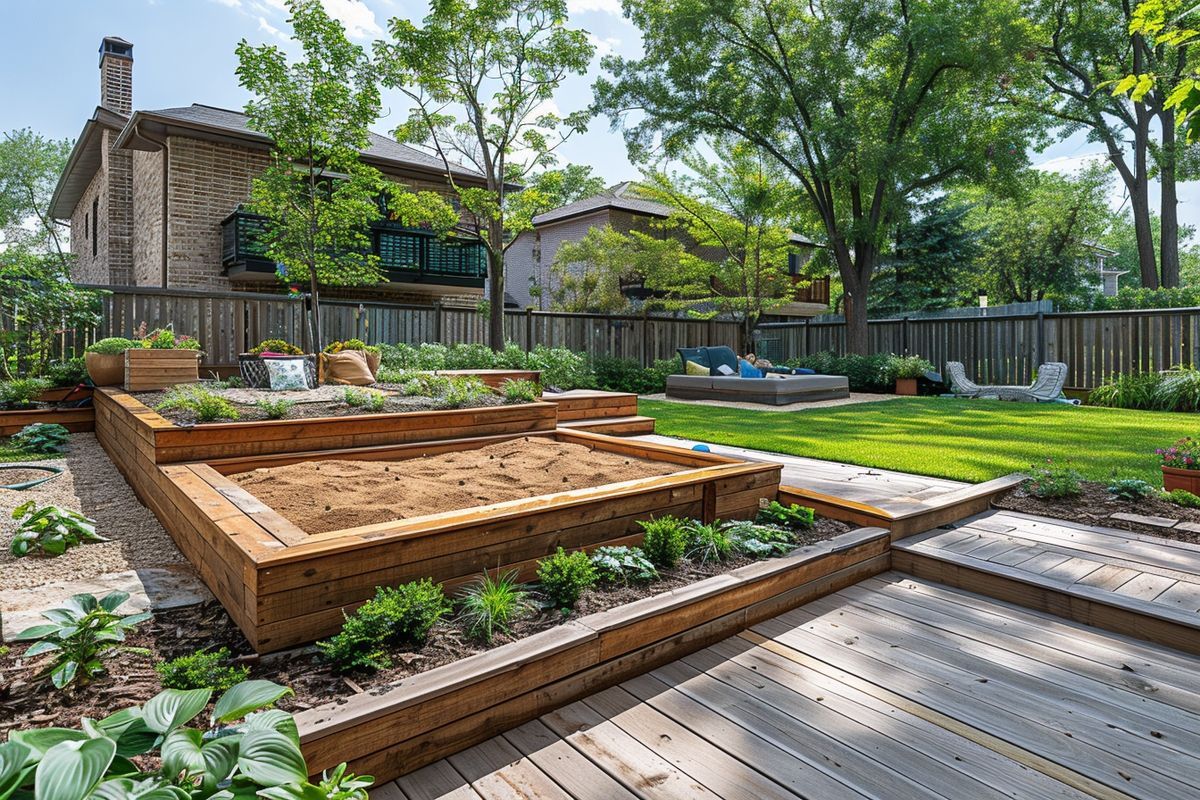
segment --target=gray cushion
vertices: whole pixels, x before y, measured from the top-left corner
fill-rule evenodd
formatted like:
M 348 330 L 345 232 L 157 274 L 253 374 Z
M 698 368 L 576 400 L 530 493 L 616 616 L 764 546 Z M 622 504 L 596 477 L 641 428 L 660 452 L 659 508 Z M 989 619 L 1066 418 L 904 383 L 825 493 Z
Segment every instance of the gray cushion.
M 752 379 L 746 378 L 713 376 L 709 378 L 693 376 L 672 375 L 667 378 L 666 395 L 689 399 L 708 399 L 753 402 L 776 405 L 782 405 L 790 403 L 849 397 L 848 379 L 844 376 L 804 375 Z

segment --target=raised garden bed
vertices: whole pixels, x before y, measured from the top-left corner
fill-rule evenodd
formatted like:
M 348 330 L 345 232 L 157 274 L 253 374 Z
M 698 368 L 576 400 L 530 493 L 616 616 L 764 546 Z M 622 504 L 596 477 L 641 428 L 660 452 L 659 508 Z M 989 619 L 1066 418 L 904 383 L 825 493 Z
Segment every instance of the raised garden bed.
M 85 407 L 70 407 L 61 405 L 68 397 L 72 403 L 86 399 L 93 394 L 90 388 L 77 389 L 70 387 L 50 390 L 39 396 L 37 406 L 31 409 L 11 410 L 0 410 L 0 436 L 8 436 L 18 432 L 28 425 L 38 423 L 48 423 L 61 424 L 72 432 L 84 432 L 94 430 L 95 411 L 90 405 Z
M 1018 487 L 994 499 L 993 506 L 1002 509 L 1055 518 L 1079 523 L 1159 536 L 1194 543 L 1200 543 L 1200 510 L 1183 507 L 1154 494 L 1135 500 L 1121 499 L 1108 492 L 1106 484 L 1084 481 L 1081 485 L 1081 495 L 1059 498 L 1041 498 L 1033 496 L 1024 487 Z
M 315 465 L 330 461 L 401 461 L 469 451 L 521 437 L 494 437 L 347 450 L 221 459 L 148 468 L 135 476 L 149 505 L 258 651 L 268 652 L 316 640 L 339 630 L 344 613 L 373 595 L 375 588 L 428 577 L 452 587 L 491 569 L 516 569 L 525 579 L 532 575 L 537 560 L 561 546 L 570 549 L 636 543 L 642 535 L 636 521 L 663 514 L 706 520 L 747 518 L 755 515 L 761 501 L 776 497 L 781 467 L 771 464 L 742 462 L 732 458 L 578 432 L 554 431 L 529 436 L 668 466 L 667 474 L 579 488 L 564 483 L 563 491 L 320 533 L 310 533 L 287 519 L 288 508 L 271 508 L 227 476 L 296 464 Z M 444 487 L 447 493 L 460 489 L 456 479 Z
M 179 384 L 195 382 L 199 379 L 199 364 L 201 355 L 198 350 L 190 349 L 132 348 L 124 352 L 125 365 L 124 388 L 128 391 L 161 389 Z

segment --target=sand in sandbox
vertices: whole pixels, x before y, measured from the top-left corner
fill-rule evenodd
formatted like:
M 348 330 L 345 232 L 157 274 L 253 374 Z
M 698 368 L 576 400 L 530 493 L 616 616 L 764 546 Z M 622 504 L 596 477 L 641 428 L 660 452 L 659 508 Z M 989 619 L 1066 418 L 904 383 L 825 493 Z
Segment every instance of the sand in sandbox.
M 313 534 L 390 521 L 646 477 L 659 476 L 688 469 L 678 464 L 646 460 L 539 437 L 527 437 L 474 449 L 398 461 L 312 461 L 230 475 L 231 479 L 307 533 Z

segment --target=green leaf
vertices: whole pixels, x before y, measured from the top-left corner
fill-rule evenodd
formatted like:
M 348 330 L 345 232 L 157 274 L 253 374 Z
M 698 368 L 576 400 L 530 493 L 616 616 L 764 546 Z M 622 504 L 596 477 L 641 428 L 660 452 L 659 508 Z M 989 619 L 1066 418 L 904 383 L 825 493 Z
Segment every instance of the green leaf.
M 41 639 L 45 637 L 56 633 L 59 629 L 59 625 L 52 625 L 42 624 L 25 629 L 13 637 L 13 641 L 27 641 Z
M 25 657 L 33 657 L 48 652 L 58 651 L 62 649 L 60 645 L 56 642 L 51 640 L 43 640 L 35 643 L 26 650 Z
M 66 741 L 56 745 L 46 752 L 35 772 L 35 800 L 81 800 L 88 795 L 104 775 L 115 754 L 115 743 L 106 737 L 81 741 Z
M 293 715 L 280 709 L 269 709 L 246 716 L 245 729 L 250 730 L 274 730 L 288 735 L 298 742 L 298 730 Z
M 216 785 L 228 778 L 237 766 L 241 736 L 232 736 L 209 741 L 203 745 L 201 752 L 205 765 L 204 786 L 210 790 L 215 789 Z
M 0 800 L 6 800 L 21 785 L 28 770 L 28 761 L 33 755 L 33 751 L 28 747 L 18 742 L 0 743 Z
M 223 723 L 243 718 L 250 713 L 270 705 L 285 696 L 293 693 L 291 689 L 265 680 L 252 680 L 237 684 L 224 693 L 216 703 L 213 712 L 213 721 Z
M 119 778 L 107 780 L 96 787 L 91 796 L 95 800 L 187 800 L 190 796 L 186 790 L 181 787 L 170 785 L 160 778 L 154 777 L 139 781 L 129 778 Z
M 162 691 L 143 706 L 142 715 L 145 725 L 151 730 L 161 734 L 165 734 L 195 718 L 207 705 L 211 696 L 211 690 L 205 689 L 187 690 L 170 689 Z
M 68 685 L 75 679 L 78 669 L 78 662 L 72 660 L 61 663 L 50 673 L 51 681 L 55 687 L 61 689 Z
M 120 591 L 113 591 L 99 601 L 99 606 L 110 613 L 115 613 L 116 609 L 124 603 L 129 597 L 128 593 Z
M 1131 99 L 1136 102 L 1141 101 L 1146 94 L 1155 86 L 1155 77 L 1151 74 L 1144 74 L 1139 76 L 1136 86 L 1130 94 Z
M 65 741 L 83 741 L 89 738 L 85 733 L 79 730 L 60 728 L 43 728 L 25 731 L 15 731 L 9 735 L 9 741 L 19 743 L 27 747 L 40 759 L 48 750 Z
M 286 735 L 274 731 L 256 730 L 245 734 L 241 741 L 237 764 L 241 772 L 260 785 L 267 786 L 307 781 L 307 767 L 298 745 Z
M 182 728 L 171 731 L 166 737 L 161 747 L 162 767 L 164 774 L 173 780 L 182 774 L 196 775 L 205 772 L 205 761 L 201 753 L 203 735 L 201 731 L 193 728 Z

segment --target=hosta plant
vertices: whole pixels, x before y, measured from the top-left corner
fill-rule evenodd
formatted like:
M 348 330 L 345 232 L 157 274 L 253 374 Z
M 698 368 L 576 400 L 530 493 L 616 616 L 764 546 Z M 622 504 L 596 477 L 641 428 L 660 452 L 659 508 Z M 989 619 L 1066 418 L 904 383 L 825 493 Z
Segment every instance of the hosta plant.
M 217 698 L 205 726 L 190 725 L 205 711 L 213 694 L 209 689 L 163 691 L 141 706 L 128 707 L 100 720 L 82 718 L 80 729 L 47 728 L 13 732 L 0 748 L 0 800 L 11 797 L 53 800 L 133 800 L 237 800 L 264 797 L 273 800 L 365 800 L 374 778 L 350 774 L 343 763 L 316 783 L 309 783 L 308 768 L 300 749 L 297 727 L 291 715 L 271 706 L 291 690 L 268 681 L 256 680 L 237 684 Z M 143 771 L 132 759 L 139 757 L 142 764 L 155 764 L 153 771 Z
M 85 543 L 108 541 L 96 533 L 94 521 L 75 511 L 57 506 L 37 507 L 35 501 L 31 500 L 20 505 L 13 511 L 12 518 L 16 521 L 17 527 L 10 545 L 11 554 L 19 558 L 35 553 L 47 556 L 61 555 L 69 548 Z
M 65 450 L 69 432 L 63 425 L 51 423 L 34 423 L 23 428 L 11 437 L 10 445 L 26 453 L 42 455 L 48 455 L 60 453 Z
M 614 584 L 646 583 L 659 579 L 658 571 L 640 547 L 618 546 L 605 546 L 596 549 L 592 555 L 592 562 L 600 582 Z
M 794 504 L 786 506 L 776 501 L 771 501 L 766 507 L 760 508 L 756 517 L 757 522 L 795 529 L 806 529 L 811 527 L 815 520 L 814 509 Z
M 796 535 L 790 530 L 779 526 L 758 524 L 746 521 L 732 521 L 724 524 L 723 528 L 730 541 L 734 551 L 752 558 L 766 558 L 784 555 L 796 547 Z
M 60 689 L 74 682 L 85 683 L 105 671 L 103 660 L 121 650 L 149 656 L 148 650 L 123 645 L 127 633 L 152 615 L 146 612 L 123 616 L 115 612 L 130 596 L 124 592 L 112 592 L 99 600 L 91 593 L 72 596 L 62 607 L 50 609 L 40 614 L 49 622 L 23 630 L 14 640 L 35 642 L 25 653 L 26 658 L 49 654 L 53 659 L 43 672 Z

